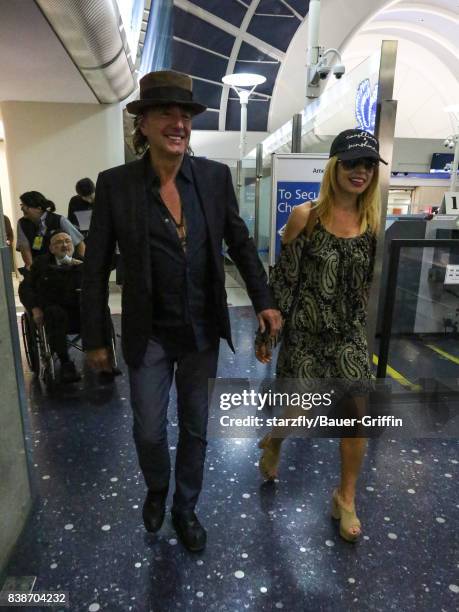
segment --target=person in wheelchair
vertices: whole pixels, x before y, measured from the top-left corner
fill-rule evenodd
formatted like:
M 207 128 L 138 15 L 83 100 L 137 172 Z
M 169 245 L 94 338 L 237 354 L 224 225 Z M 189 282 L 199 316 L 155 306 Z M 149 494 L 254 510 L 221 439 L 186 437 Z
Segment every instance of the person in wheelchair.
M 61 381 L 68 383 L 78 381 L 81 377 L 69 355 L 66 334 L 79 333 L 80 329 L 80 305 L 79 294 L 82 282 L 83 260 L 74 257 L 74 248 L 71 236 L 65 232 L 57 230 L 50 235 L 49 252 L 36 257 L 31 265 L 30 272 L 23 281 L 20 296 L 21 301 L 38 328 L 44 325 L 52 352 L 56 353 L 61 363 Z

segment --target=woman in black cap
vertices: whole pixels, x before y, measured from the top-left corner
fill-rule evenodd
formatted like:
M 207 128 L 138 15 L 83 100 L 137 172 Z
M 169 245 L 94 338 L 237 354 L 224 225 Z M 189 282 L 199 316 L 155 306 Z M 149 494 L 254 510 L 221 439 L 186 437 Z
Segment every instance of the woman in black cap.
M 365 331 L 367 304 L 372 277 L 380 215 L 380 201 L 378 167 L 380 160 L 378 140 L 371 134 L 361 130 L 346 130 L 338 135 L 333 142 L 317 202 L 303 204 L 295 208 L 289 218 L 282 240 L 282 251 L 272 275 L 271 286 L 285 321 L 276 374 L 279 379 L 330 379 L 344 381 L 347 392 L 351 390 L 352 404 L 359 415 L 365 406 L 365 394 L 371 375 Z M 341 464 L 341 485 L 333 492 L 332 515 L 340 521 L 340 536 L 349 541 L 357 540 L 362 530 L 355 509 L 356 484 L 366 446 L 366 439 L 359 437 L 343 437 L 340 444 Z M 259 465 L 262 475 L 267 479 L 276 478 L 282 441 L 288 435 L 285 430 L 277 429 L 265 436 L 258 446 L 264 450 Z M 257 343 L 257 359 L 266 363 L 271 359 L 271 350 L 260 338 Z

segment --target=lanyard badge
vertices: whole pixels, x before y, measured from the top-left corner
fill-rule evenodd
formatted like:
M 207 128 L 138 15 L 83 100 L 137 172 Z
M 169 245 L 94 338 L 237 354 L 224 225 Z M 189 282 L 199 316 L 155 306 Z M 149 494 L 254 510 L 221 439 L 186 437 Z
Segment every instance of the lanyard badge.
M 37 251 L 41 250 L 43 243 L 43 237 L 42 235 L 38 235 L 36 236 L 35 237 L 32 245 L 32 249 Z

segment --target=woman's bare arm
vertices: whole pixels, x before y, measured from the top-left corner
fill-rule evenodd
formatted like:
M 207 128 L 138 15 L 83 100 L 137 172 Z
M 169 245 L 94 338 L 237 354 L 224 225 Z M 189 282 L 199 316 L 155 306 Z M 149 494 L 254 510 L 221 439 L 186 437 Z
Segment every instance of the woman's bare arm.
M 295 207 L 292 211 L 288 219 L 284 233 L 282 237 L 282 243 L 287 244 L 291 242 L 303 231 L 306 226 L 309 216 L 311 205 L 309 202 Z

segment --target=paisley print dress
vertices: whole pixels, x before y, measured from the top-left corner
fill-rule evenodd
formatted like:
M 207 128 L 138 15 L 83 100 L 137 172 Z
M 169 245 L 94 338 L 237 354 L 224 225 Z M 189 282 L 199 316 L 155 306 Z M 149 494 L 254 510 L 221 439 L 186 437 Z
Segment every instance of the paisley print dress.
M 288 295 L 290 283 L 297 286 L 286 321 L 277 363 L 277 377 L 301 379 L 340 379 L 344 381 L 362 382 L 371 378 L 365 329 L 367 304 L 374 266 L 376 241 L 373 233 L 368 229 L 361 235 L 351 238 L 340 238 L 327 231 L 318 218 L 308 239 L 304 233 L 282 248 L 289 250 L 284 254 L 283 291 Z M 282 303 L 278 284 L 276 299 Z

